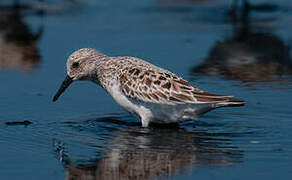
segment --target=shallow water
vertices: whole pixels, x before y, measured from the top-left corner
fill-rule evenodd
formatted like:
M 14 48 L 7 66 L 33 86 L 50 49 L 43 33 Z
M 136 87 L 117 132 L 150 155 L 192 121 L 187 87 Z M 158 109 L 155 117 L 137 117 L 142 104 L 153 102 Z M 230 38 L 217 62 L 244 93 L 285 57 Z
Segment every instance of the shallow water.
M 47 2 L 50 6 L 41 6 L 34 4 L 16 11 L 2 4 L 0 22 L 0 78 L 1 82 L 0 97 L 0 179 L 187 179 L 292 179 L 292 155 L 292 120 L 291 102 L 292 96 L 291 71 L 291 30 L 292 4 L 288 1 L 269 1 L 269 5 L 263 0 L 253 1 L 257 5 L 246 14 L 236 11 L 235 16 L 231 14 L 229 1 L 177 1 L 173 0 L 113 1 L 96 1 L 90 0 L 74 3 L 52 0 Z M 199 88 L 218 94 L 231 94 L 247 101 L 247 106 L 235 108 L 223 108 L 209 112 L 196 121 L 183 123 L 178 127 L 162 127 L 141 128 L 139 121 L 121 109 L 104 90 L 92 83 L 84 82 L 75 82 L 56 103 L 52 103 L 52 97 L 65 76 L 65 64 L 67 56 L 73 51 L 83 47 L 93 47 L 111 56 L 126 55 L 136 56 L 172 71 L 184 77 Z M 39 7 L 45 8 L 43 13 Z

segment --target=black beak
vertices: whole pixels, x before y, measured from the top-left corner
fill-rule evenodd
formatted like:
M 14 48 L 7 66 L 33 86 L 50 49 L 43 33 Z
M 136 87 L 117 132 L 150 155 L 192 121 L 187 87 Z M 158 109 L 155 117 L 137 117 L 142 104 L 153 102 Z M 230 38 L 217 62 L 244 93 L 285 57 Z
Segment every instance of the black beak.
M 59 89 L 55 95 L 53 99 L 53 102 L 55 102 L 60 96 L 69 86 L 73 81 L 73 78 L 72 78 L 67 75 L 65 79 L 62 83 Z

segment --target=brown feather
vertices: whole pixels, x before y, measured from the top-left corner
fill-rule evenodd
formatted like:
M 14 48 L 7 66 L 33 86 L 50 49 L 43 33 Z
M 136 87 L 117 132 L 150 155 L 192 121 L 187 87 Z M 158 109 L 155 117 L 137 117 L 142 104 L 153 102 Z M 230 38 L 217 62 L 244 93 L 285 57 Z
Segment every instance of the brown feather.
M 243 103 L 243 101 L 239 100 L 236 101 L 232 96 L 212 94 L 207 92 L 202 91 L 192 85 L 187 81 L 176 75 L 172 73 L 154 66 L 154 67 L 141 66 L 137 67 L 133 65 L 131 68 L 131 66 L 125 71 L 121 73 L 120 80 L 121 88 L 125 95 L 138 100 L 146 102 L 165 104 L 174 104 L 197 103 L 218 103 L 222 102 L 219 106 L 227 106 L 228 102 L 233 105 Z

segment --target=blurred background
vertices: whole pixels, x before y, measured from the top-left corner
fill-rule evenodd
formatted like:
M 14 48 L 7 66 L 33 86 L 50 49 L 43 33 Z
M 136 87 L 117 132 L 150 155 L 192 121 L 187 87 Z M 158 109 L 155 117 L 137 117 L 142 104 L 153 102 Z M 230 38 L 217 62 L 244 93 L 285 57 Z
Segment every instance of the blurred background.
M 0 0 L 0 179 L 118 179 L 122 180 L 139 179 L 268 179 L 292 179 L 292 139 L 292 110 L 292 75 L 291 45 L 292 41 L 292 1 L 287 0 L 91 0 Z M 247 105 L 240 108 L 228 108 L 212 111 L 195 121 L 183 123 L 179 127 L 155 128 L 141 128 L 138 120 L 122 110 L 103 89 L 90 82 L 78 82 L 73 84 L 56 103 L 52 103 L 52 97 L 66 75 L 65 63 L 67 58 L 73 51 L 85 47 L 95 48 L 109 56 L 135 56 L 167 69 L 183 77 L 199 88 L 213 93 L 233 95 L 247 101 Z

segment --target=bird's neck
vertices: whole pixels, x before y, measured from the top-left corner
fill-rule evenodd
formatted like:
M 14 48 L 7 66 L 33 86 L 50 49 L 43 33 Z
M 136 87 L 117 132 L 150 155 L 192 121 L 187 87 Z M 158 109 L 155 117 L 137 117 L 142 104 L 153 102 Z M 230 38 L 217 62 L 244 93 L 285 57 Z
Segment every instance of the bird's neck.
M 111 65 L 114 58 L 106 56 L 102 56 L 96 61 L 93 70 L 91 71 L 90 80 L 106 89 L 107 87 L 111 86 L 116 79 L 114 78 L 116 73 L 115 68 Z

